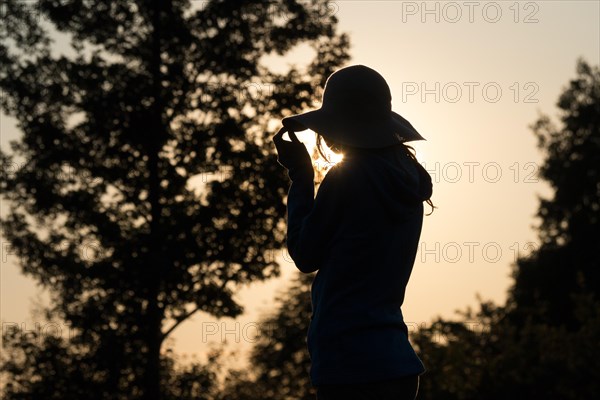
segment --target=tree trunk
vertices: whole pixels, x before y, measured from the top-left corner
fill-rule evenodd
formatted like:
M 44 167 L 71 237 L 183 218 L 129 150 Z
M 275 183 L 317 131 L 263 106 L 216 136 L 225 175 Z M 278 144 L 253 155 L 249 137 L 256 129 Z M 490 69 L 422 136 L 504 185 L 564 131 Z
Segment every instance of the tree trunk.
M 151 208 L 149 263 L 148 296 L 148 306 L 146 312 L 146 321 L 147 325 L 146 336 L 146 362 L 143 397 L 144 400 L 161 400 L 160 365 L 160 351 L 162 342 L 161 333 L 163 314 L 163 310 L 158 301 L 161 287 L 164 265 L 161 242 L 162 237 L 160 220 L 162 208 L 160 202 L 160 185 L 159 154 L 161 147 L 164 126 L 162 118 L 163 108 L 162 102 L 160 69 L 161 35 L 160 23 L 162 1 L 152 3 L 154 8 L 152 13 L 153 35 L 153 49 L 150 64 L 154 97 L 151 128 L 149 132 L 149 157 L 148 161 L 149 177 L 149 190 L 148 197 Z
M 147 346 L 145 375 L 143 383 L 144 387 L 143 396 L 143 400 L 159 400 L 163 397 L 161 396 L 160 369 L 160 351 L 162 342 L 161 333 L 162 311 L 158 304 L 157 288 L 153 288 L 148 291 L 152 298 L 149 302 L 147 312 L 147 317 L 146 346 Z M 153 278 L 154 282 L 158 283 L 158 280 Z

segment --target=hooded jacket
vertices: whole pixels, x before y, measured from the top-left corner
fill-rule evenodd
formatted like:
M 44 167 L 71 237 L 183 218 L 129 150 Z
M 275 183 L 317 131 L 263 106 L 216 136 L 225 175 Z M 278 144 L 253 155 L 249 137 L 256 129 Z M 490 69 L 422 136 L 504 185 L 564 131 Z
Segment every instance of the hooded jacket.
M 314 183 L 304 175 L 289 173 L 292 181 L 288 194 L 288 228 L 287 243 L 288 251 L 298 269 L 305 274 L 317 271 L 311 287 L 312 314 L 307 335 L 307 345 L 311 360 L 310 378 L 314 387 L 323 384 L 365 383 L 425 373 L 425 367 L 409 343 L 408 332 L 401 310 L 407 284 L 414 264 L 423 221 L 423 202 L 432 196 L 432 183 L 430 175 L 420 164 L 413 161 L 404 146 L 396 145 L 380 149 L 356 149 L 344 154 L 344 159 L 329 170 L 314 197 Z

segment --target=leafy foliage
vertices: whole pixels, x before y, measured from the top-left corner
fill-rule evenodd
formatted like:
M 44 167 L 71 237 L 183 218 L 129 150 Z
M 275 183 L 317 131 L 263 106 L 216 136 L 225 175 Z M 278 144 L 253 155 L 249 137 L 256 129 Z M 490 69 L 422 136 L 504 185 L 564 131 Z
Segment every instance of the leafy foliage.
M 277 299 L 277 307 L 273 314 L 264 317 L 260 324 L 266 333 L 259 336 L 250 356 L 250 363 L 253 367 L 251 371 L 243 370 L 230 370 L 225 385 L 222 398 L 232 400 L 240 399 L 291 400 L 305 399 L 313 400 L 316 395 L 311 385 L 309 377 L 310 359 L 306 342 L 306 335 L 311 314 L 311 301 L 310 290 L 313 274 L 297 273 L 288 290 L 280 293 Z
M 600 235 L 600 67 L 590 65 L 580 59 L 577 65 L 577 78 L 572 80 L 561 95 L 557 104 L 561 112 L 562 129 L 557 129 L 547 116 L 542 116 L 531 126 L 538 140 L 538 144 L 545 152 L 545 159 L 539 174 L 554 188 L 554 197 L 550 199 L 540 199 L 540 205 L 537 215 L 541 220 L 539 227 L 541 246 L 531 257 L 518 260 L 518 267 L 515 271 L 515 284 L 511 291 L 514 317 L 522 320 L 527 316 L 555 325 L 566 324 L 569 328 L 578 329 L 579 325 L 575 319 L 573 294 L 600 294 L 600 256 L 597 251 Z
M 555 190 L 554 199 L 541 199 L 538 213 L 541 223 L 538 228 L 541 244 L 530 256 L 518 258 L 514 271 L 515 282 L 510 289 L 507 304 L 502 306 L 482 302 L 476 314 L 470 310 L 457 321 L 439 320 L 429 328 L 418 332 L 415 341 L 429 370 L 422 381 L 420 397 L 424 399 L 471 399 L 544 398 L 577 399 L 597 398 L 600 393 L 600 348 L 596 345 L 600 333 L 600 283 L 598 276 L 600 261 L 596 248 L 600 241 L 599 218 L 600 200 L 600 68 L 590 66 L 580 58 L 577 64 L 577 76 L 563 92 L 557 104 L 561 111 L 562 129 L 557 129 L 544 114 L 531 126 L 546 157 L 540 174 Z M 463 329 L 467 321 L 478 321 L 481 327 L 476 331 Z M 442 344 L 435 340 L 440 334 L 449 340 Z
M 0 105 L 4 113 L 16 119 L 23 138 L 11 142 L 12 153 L 0 152 L 3 168 L 0 187 L 11 208 L 0 225 L 23 271 L 52 293 L 51 315 L 73 327 L 74 336 L 67 342 L 40 341 L 19 366 L 13 363 L 2 369 L 13 380 L 34 375 L 35 387 L 26 384 L 7 393 L 8 398 L 19 398 L 34 390 L 43 398 L 82 391 L 106 398 L 160 398 L 161 344 L 178 325 L 199 310 L 220 318 L 240 316 L 244 309 L 233 297 L 238 288 L 279 275 L 279 266 L 271 255 L 284 245 L 287 177 L 278 165 L 270 140 L 273 121 L 315 105 L 314 90 L 347 58 L 348 36 L 336 34 L 336 17 L 323 12 L 322 2 L 203 1 L 175 0 L 162 1 L 138 0 L 126 1 L 40 0 L 34 15 L 21 0 L 3 1 L 6 19 L 0 27 L 0 89 L 3 93 Z M 275 72 L 264 65 L 263 56 L 286 54 L 300 44 L 307 44 L 315 56 L 304 69 L 294 65 L 286 72 Z M 38 369 L 38 357 L 58 352 L 56 368 Z M 21 350 L 29 347 L 24 338 L 15 337 L 5 343 Z M 71 45 L 63 52 L 54 41 L 57 34 Z M 74 373 L 82 379 L 66 379 Z M 67 360 L 78 363 L 67 368 Z

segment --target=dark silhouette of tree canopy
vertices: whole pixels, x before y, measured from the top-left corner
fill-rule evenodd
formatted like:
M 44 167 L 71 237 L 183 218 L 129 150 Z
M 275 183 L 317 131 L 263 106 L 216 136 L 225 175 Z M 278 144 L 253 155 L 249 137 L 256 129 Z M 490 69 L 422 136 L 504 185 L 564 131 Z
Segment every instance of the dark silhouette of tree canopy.
M 335 69 L 348 60 L 348 36 L 336 33 L 337 20 L 324 2 L 144 0 L 117 1 L 39 0 L 35 14 L 26 10 L 26 3 L 10 0 L 4 2 L 5 19 L 0 28 L 0 83 L 2 112 L 16 119 L 23 136 L 10 144 L 12 153 L 0 152 L 3 169 L 0 187 L 11 208 L 2 222 L 3 233 L 18 259 L 23 272 L 51 291 L 52 303 L 48 313 L 72 326 L 69 341 L 10 338 L 15 358 L 3 371 L 13 383 L 5 398 L 72 398 L 72 393 L 86 393 L 86 398 L 160 399 L 160 382 L 170 384 L 168 357 L 161 362 L 160 351 L 164 341 L 177 326 L 199 310 L 217 317 L 236 317 L 244 310 L 232 297 L 240 287 L 279 275 L 279 266 L 270 254 L 283 248 L 288 177 L 277 163 L 270 140 L 275 128 L 269 123 L 315 105 L 315 91 Z M 273 72 L 262 63 L 263 55 L 284 55 L 304 42 L 315 52 L 306 69 L 294 66 L 286 73 Z M 50 29 L 63 33 L 71 45 L 68 54 L 61 54 L 51 41 Z M 38 368 L 41 356 L 54 363 L 52 368 Z M 194 181 L 203 184 L 195 191 Z
M 68 334 L 60 331 L 64 326 L 57 321 L 38 319 L 37 323 L 46 322 L 41 325 L 50 329 L 33 330 L 26 335 L 19 329 L 14 329 L 8 324 L 3 325 L 3 364 L 0 371 L 7 379 L 3 380 L 5 398 L 14 399 L 102 399 L 127 398 L 120 393 L 111 393 L 106 389 L 111 376 L 105 376 L 106 379 L 92 379 L 96 374 L 110 374 L 112 366 L 107 362 L 115 359 L 106 356 L 98 349 L 90 350 L 90 344 L 83 342 L 80 335 L 70 338 Z M 171 348 L 165 348 L 161 357 L 163 393 L 163 399 L 182 400 L 215 400 L 220 394 L 220 388 L 216 381 L 221 368 L 222 351 L 210 351 L 207 364 L 180 361 Z M 99 339 L 104 350 L 130 360 L 135 357 L 127 351 L 123 342 L 119 342 L 118 338 L 105 335 Z M 126 372 L 134 373 L 129 368 Z
M 539 173 L 554 189 L 553 199 L 541 199 L 537 216 L 542 220 L 538 228 L 541 245 L 529 255 L 518 259 L 513 271 L 514 283 L 509 290 L 507 304 L 502 306 L 480 301 L 480 310 L 474 313 L 470 308 L 457 321 L 438 319 L 428 328 L 420 330 L 414 339 L 429 369 L 422 382 L 419 396 L 424 399 L 497 399 L 522 398 L 590 399 L 600 396 L 600 347 L 596 344 L 600 333 L 600 283 L 598 279 L 600 264 L 597 248 L 600 238 L 598 219 L 600 207 L 600 66 L 590 66 L 581 57 L 577 62 L 577 75 L 563 91 L 557 104 L 561 112 L 562 128 L 554 127 L 548 116 L 543 115 L 531 126 L 546 157 Z M 474 324 L 476 329 L 467 329 L 467 324 Z
M 540 199 L 540 206 L 537 215 L 541 220 L 539 231 L 541 246 L 531 257 L 519 259 L 515 275 L 515 284 L 511 291 L 512 314 L 522 320 L 528 317 L 555 325 L 565 325 L 570 329 L 578 329 L 575 313 L 575 301 L 572 296 L 578 294 L 600 294 L 600 255 L 597 248 L 600 241 L 600 73 L 598 66 L 591 66 L 579 59 L 577 66 L 577 76 L 562 93 L 557 104 L 561 112 L 560 118 L 563 126 L 558 130 L 546 115 L 540 117 L 532 126 L 540 148 L 545 150 L 545 160 L 540 169 L 540 176 L 550 184 L 554 191 L 552 199 Z
M 306 335 L 311 314 L 311 301 L 310 288 L 314 274 L 305 274 L 297 272 L 288 290 L 281 291 L 277 297 L 277 308 L 273 313 L 264 317 L 259 325 L 264 333 L 258 336 L 250 356 L 251 370 L 229 370 L 222 396 L 223 400 L 263 399 L 268 400 L 313 400 L 316 394 L 311 385 L 309 377 L 310 359 L 306 342 Z

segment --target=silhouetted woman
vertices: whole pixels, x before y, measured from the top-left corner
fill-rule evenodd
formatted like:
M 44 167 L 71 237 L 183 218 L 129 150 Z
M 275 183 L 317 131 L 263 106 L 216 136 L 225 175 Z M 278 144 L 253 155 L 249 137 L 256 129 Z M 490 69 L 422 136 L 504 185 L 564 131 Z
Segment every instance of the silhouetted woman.
M 312 312 L 307 341 L 311 362 L 310 378 L 320 400 L 351 399 L 403 400 L 416 398 L 420 376 L 426 369 L 408 341 L 408 331 L 401 310 L 407 284 L 413 267 L 422 226 L 425 200 L 431 205 L 432 183 L 430 176 L 404 144 L 411 140 L 425 140 L 407 120 L 391 110 L 391 92 L 384 78 L 377 72 L 365 66 L 355 65 L 338 70 L 329 77 L 326 83 L 321 108 L 283 119 L 283 128 L 273 137 L 278 153 L 278 162 L 285 167 L 292 182 L 288 194 L 288 220 L 287 243 L 288 250 L 298 269 L 305 274 L 317 271 L 311 288 Z M 311 157 L 293 132 L 310 129 L 316 132 L 318 148 L 322 155 L 322 138 L 332 149 L 343 153 L 343 159 L 328 171 L 314 198 L 314 172 Z M 291 141 L 283 140 L 283 134 L 288 131 Z

